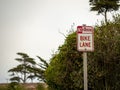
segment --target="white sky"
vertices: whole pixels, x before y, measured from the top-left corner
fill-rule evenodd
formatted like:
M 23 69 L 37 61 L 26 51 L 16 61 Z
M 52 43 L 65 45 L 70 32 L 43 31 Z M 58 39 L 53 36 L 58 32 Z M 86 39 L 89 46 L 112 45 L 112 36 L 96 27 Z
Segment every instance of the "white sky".
M 16 61 L 14 59 L 18 57 L 16 54 L 18 52 L 24 52 L 33 57 L 33 59 L 37 55 L 38 55 L 47 60 L 49 60 L 53 51 L 56 51 L 58 47 L 64 43 L 64 37 L 60 32 L 67 34 L 67 32 L 71 27 L 72 24 L 75 23 L 75 29 L 77 25 L 87 24 L 88 25 L 95 25 L 96 22 L 97 24 L 97 20 L 101 21 L 103 18 L 103 16 L 101 20 L 101 16 L 97 16 L 96 13 L 90 12 L 89 0 L 0 0 L 0 83 L 3 82 L 7 82 L 6 79 L 9 79 L 7 71 L 16 65 Z

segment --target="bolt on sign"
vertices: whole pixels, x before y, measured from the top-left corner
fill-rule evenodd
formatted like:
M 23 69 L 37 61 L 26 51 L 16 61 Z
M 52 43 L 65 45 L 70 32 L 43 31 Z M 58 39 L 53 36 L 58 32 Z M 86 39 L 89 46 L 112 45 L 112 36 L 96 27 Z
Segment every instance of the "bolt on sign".
M 77 50 L 80 51 L 94 51 L 94 37 L 93 39 L 94 35 L 94 30 L 92 26 L 78 26 L 77 29 Z

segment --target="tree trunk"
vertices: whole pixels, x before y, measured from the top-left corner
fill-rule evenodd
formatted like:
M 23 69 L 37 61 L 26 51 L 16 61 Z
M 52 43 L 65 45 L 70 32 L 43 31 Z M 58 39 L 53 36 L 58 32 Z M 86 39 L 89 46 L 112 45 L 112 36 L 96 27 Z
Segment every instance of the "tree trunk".
M 23 75 L 24 73 L 23 79 L 23 83 L 26 83 L 26 61 L 24 59 L 24 67 L 23 65 L 24 69 L 23 67 L 24 70 Z
M 107 17 L 107 8 L 105 11 L 105 23 L 108 24 Z

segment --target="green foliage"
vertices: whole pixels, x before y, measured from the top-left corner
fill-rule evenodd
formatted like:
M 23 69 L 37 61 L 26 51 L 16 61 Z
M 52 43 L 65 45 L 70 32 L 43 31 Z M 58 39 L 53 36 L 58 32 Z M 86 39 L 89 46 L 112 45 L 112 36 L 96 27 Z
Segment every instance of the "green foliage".
M 120 5 L 119 4 L 119 0 L 89 0 L 91 7 L 91 11 L 97 11 L 99 15 L 100 14 L 103 14 L 105 17 L 105 21 L 107 24 L 107 12 L 113 11 L 117 11 L 118 10 Z
M 36 88 L 36 90 L 53 90 L 51 89 L 44 83 L 39 83 Z
M 38 90 L 45 90 L 43 85 L 42 84 L 38 84 L 36 88 Z
M 8 89 L 6 90 L 27 90 L 24 88 L 25 87 L 21 85 L 16 82 L 12 82 L 8 85 Z
M 48 67 L 48 63 L 42 58 L 38 56 L 37 56 L 40 61 L 39 63 L 36 63 L 35 59 L 34 59 L 30 57 L 25 53 L 16 53 L 21 56 L 19 57 L 21 58 L 18 58 L 14 59 L 20 63 L 20 64 L 15 67 L 11 68 L 13 69 L 8 70 L 9 74 L 10 72 L 12 77 L 11 76 L 10 81 L 15 82 L 21 83 L 20 82 L 26 83 L 27 81 L 27 80 L 31 79 L 32 83 L 34 79 L 37 78 L 37 79 L 45 82 L 46 81 L 44 73 L 47 67 Z
M 7 72 L 10 72 L 12 77 L 9 79 L 14 82 L 14 81 L 17 82 L 23 81 L 21 82 L 26 83 L 27 79 L 30 77 L 31 73 L 29 73 L 29 69 L 36 64 L 36 63 L 33 58 L 30 58 L 27 54 L 23 53 L 16 53 L 22 57 L 20 58 L 19 58 L 14 59 L 20 63 L 20 64 L 15 67 L 14 67 Z
M 117 78 L 120 78 L 120 72 L 119 74 L 120 64 L 120 17 L 118 14 L 118 17 L 114 17 L 115 19 L 117 18 L 118 20 L 112 20 L 114 21 L 110 23 L 106 26 L 107 25 L 97 26 L 96 25 L 94 38 L 95 44 L 95 51 L 93 53 L 89 53 L 88 59 L 89 67 L 89 85 L 95 88 L 92 90 L 119 90 L 120 86 L 117 84 L 120 84 L 120 80 Z
M 66 39 L 64 44 L 60 47 L 59 48 L 58 54 L 55 54 L 51 59 L 50 65 L 49 66 L 46 71 L 46 77 L 48 85 L 50 85 L 50 87 L 56 90 L 77 90 L 81 88 L 82 88 L 83 84 L 82 75 L 82 59 L 81 54 L 83 53 L 79 53 L 76 49 L 76 34 L 75 32 L 71 34 L 70 33 Z
M 89 0 L 90 4 L 91 6 L 92 4 L 91 9 L 91 10 L 96 11 L 98 11 L 98 14 L 101 13 L 105 12 L 105 10 L 109 11 L 118 10 L 119 8 L 119 0 Z
M 46 62 L 47 61 L 42 58 L 38 56 L 37 56 L 40 61 L 40 62 L 35 64 L 35 66 L 29 68 L 29 72 L 34 74 L 33 75 L 28 77 L 32 77 L 36 78 L 41 81 L 46 82 L 45 75 L 45 71 L 48 66 L 48 63 Z
M 107 25 L 104 24 L 100 26 L 96 26 L 95 28 L 94 37 L 95 47 L 95 51 L 93 52 L 89 52 L 88 55 L 88 85 L 89 89 L 96 90 L 119 90 L 120 88 L 120 72 L 119 74 L 120 66 L 119 68 L 120 64 L 120 17 L 118 14 L 116 18 L 116 16 L 113 17 L 118 21 L 114 20 Z M 46 77 L 47 83 L 53 90 L 83 90 L 83 68 L 82 57 L 82 53 L 77 51 L 76 44 L 76 33 L 74 32 L 70 34 L 69 34 L 65 41 L 63 45 L 59 47 L 58 51 L 51 59 L 51 61 L 45 73 Z
M 42 58 L 38 56 L 37 57 L 39 58 L 40 62 L 41 62 L 39 66 L 43 69 L 45 70 L 45 69 L 50 65 L 46 62 L 47 61 Z
M 0 86 L 0 90 L 8 90 L 7 86 Z

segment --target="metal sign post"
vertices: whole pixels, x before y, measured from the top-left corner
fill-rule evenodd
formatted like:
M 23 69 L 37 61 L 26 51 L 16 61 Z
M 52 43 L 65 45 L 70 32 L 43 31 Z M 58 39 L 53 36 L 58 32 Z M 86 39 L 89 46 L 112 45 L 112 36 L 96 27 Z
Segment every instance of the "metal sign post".
M 93 36 L 94 32 L 93 27 L 84 25 L 82 26 L 78 26 L 77 29 L 77 49 L 78 51 L 82 51 L 83 53 L 83 64 L 84 78 L 84 90 L 88 90 L 88 86 L 87 73 L 87 52 L 90 51 L 94 51 L 94 42 L 93 38 L 94 40 Z
M 88 90 L 88 87 L 87 82 L 88 84 L 87 75 L 87 52 L 83 52 L 83 67 L 84 71 L 83 69 L 84 73 L 84 90 Z

